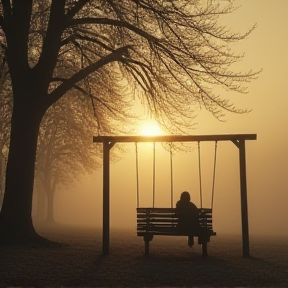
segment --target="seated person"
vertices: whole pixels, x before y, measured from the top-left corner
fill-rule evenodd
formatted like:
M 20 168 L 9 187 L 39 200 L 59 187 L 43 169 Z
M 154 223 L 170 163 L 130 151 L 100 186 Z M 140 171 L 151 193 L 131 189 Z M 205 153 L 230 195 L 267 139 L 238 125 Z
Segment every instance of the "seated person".
M 197 231 L 199 227 L 199 215 L 198 210 L 196 205 L 190 201 L 190 196 L 189 192 L 185 191 L 181 193 L 180 199 L 176 204 L 176 212 L 178 219 L 178 225 L 177 225 L 180 234 L 185 234 L 189 235 L 188 238 L 188 246 L 191 247 L 194 245 L 194 235 L 197 234 Z

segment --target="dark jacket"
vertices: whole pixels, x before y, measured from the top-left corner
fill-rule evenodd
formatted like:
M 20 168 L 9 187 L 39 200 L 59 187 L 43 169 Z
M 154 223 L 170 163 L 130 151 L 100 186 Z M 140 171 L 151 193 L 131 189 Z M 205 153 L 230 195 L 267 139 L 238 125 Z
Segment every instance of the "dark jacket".
M 193 203 L 189 201 L 183 201 L 179 200 L 176 204 L 176 212 L 178 219 L 178 228 L 180 233 L 193 235 L 193 234 L 197 233 L 197 231 L 199 227 L 199 216 L 197 206 Z

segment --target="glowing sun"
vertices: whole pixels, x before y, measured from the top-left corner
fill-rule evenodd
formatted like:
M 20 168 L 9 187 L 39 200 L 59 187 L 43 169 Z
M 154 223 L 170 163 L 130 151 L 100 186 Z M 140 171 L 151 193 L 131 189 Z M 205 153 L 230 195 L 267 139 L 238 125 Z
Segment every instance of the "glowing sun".
M 139 134 L 145 136 L 152 136 L 159 135 L 163 134 L 161 129 L 157 122 L 151 120 L 146 122 L 142 125 L 141 126 L 139 130 L 140 130 Z

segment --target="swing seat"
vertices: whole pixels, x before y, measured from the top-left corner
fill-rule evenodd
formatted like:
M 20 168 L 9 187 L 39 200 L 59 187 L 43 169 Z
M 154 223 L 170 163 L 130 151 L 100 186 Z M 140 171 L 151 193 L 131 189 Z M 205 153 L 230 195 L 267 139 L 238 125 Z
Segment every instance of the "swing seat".
M 152 240 L 154 235 L 167 236 L 188 236 L 192 233 L 187 232 L 187 233 L 179 231 L 177 226 L 178 222 L 178 218 L 176 212 L 176 208 L 152 208 L 148 207 L 146 208 L 137 208 L 137 236 L 142 236 L 144 240 L 145 244 L 145 254 L 148 255 L 149 253 L 149 244 Z M 216 232 L 213 231 L 212 224 L 212 209 L 208 208 L 198 208 L 199 214 L 199 229 L 193 233 L 192 236 L 198 237 L 198 244 L 202 245 L 202 256 L 208 256 L 207 247 L 207 243 L 210 242 L 210 237 L 216 235 Z

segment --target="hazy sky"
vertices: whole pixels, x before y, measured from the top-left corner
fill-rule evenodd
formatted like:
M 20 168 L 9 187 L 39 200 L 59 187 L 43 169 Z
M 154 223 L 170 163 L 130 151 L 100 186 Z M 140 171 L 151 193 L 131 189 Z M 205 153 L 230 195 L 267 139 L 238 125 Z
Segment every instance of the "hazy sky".
M 251 108 L 252 112 L 246 115 L 227 115 L 225 123 L 220 123 L 207 113 L 203 113 L 197 118 L 198 128 L 194 134 L 251 133 L 256 133 L 259 138 L 255 141 L 247 141 L 246 149 L 247 153 L 247 166 L 249 225 L 250 234 L 259 233 L 264 233 L 288 235 L 287 223 L 288 213 L 288 134 L 287 130 L 288 116 L 287 110 L 288 82 L 287 72 L 288 62 L 288 0 L 234 0 L 235 4 L 243 5 L 224 21 L 237 31 L 244 31 L 257 22 L 257 28 L 247 39 L 235 45 L 234 50 L 241 52 L 245 52 L 246 58 L 237 66 L 244 71 L 251 69 L 255 70 L 264 69 L 258 79 L 249 84 L 249 94 L 235 98 L 237 106 Z M 232 142 L 219 142 L 218 147 L 218 162 L 215 188 L 214 211 L 214 229 L 219 233 L 241 233 L 239 171 L 238 150 Z M 65 207 L 57 210 L 56 217 L 70 223 L 86 224 L 93 223 L 102 224 L 102 171 L 98 171 L 92 181 L 88 178 L 71 190 L 57 195 L 57 208 L 66 202 Z M 136 229 L 136 203 L 135 156 L 132 148 L 131 153 L 111 167 L 111 226 L 122 226 Z M 183 189 L 190 191 L 195 202 L 199 206 L 199 185 L 197 167 L 197 152 L 196 147 L 191 153 L 183 154 L 174 157 L 174 197 L 176 202 Z M 169 154 L 159 151 L 157 155 L 158 159 L 156 174 L 156 206 L 170 206 Z M 150 148 L 140 147 L 140 170 L 149 167 L 148 171 L 140 175 L 140 193 L 143 206 L 148 206 L 152 204 L 152 153 Z M 211 196 L 211 179 L 213 159 L 213 143 L 205 143 L 203 147 L 203 191 L 206 206 L 210 206 Z

